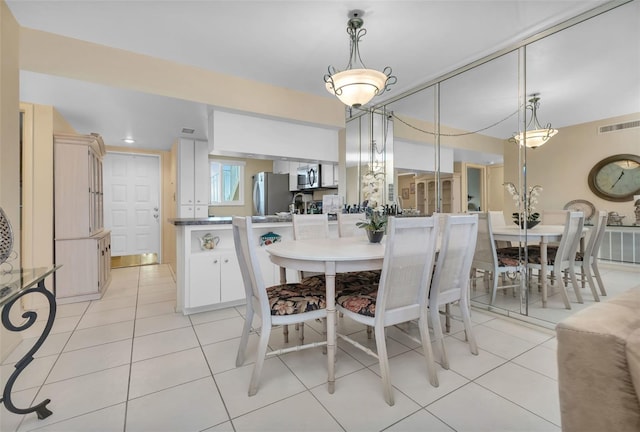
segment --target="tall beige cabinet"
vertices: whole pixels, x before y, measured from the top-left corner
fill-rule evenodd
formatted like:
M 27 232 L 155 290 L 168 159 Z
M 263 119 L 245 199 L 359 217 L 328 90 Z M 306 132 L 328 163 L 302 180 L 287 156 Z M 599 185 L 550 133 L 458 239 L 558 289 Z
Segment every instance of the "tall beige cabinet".
M 111 244 L 110 231 L 104 230 L 104 217 L 102 161 L 105 154 L 105 147 L 101 137 L 97 134 L 84 135 L 66 134 L 54 134 L 54 175 L 55 263 L 62 266 L 55 274 L 56 297 L 59 303 L 93 300 L 101 298 L 110 281 Z
M 461 213 L 461 195 L 460 174 L 454 173 L 450 174 L 442 175 L 440 179 L 440 184 L 442 200 L 442 204 L 441 213 Z M 422 215 L 430 215 L 437 211 L 437 182 L 433 176 L 416 178 L 415 182 L 416 192 L 416 207 Z

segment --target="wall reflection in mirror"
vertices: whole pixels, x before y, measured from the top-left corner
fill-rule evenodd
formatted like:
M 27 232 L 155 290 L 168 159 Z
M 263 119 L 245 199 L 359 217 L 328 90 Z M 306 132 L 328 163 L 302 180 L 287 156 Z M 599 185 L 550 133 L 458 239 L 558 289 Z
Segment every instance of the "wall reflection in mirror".
M 584 14 L 571 25 L 561 24 L 550 31 L 530 38 L 528 44 L 519 44 L 446 76 L 429 82 L 422 88 L 375 108 L 379 124 L 392 123 L 393 145 L 385 148 L 385 189 L 384 203 L 397 202 L 403 209 L 427 215 L 437 212 L 502 211 L 506 224 L 512 224 L 511 214 L 519 210 L 503 186 L 511 181 L 521 192 L 534 184 L 543 187 L 533 211 L 560 210 L 575 200 L 589 201 L 598 210 L 615 211 L 630 221 L 635 220 L 633 202 L 615 202 L 602 199 L 591 192 L 587 183 L 588 173 L 597 162 L 614 154 L 639 154 L 640 128 L 609 128 L 613 132 L 601 132 L 602 127 L 640 121 L 640 2 L 635 1 L 618 6 L 606 5 L 597 11 Z M 381 149 L 383 127 L 374 126 L 372 140 L 371 115 L 366 113 L 347 120 L 347 202 L 362 202 L 362 178 L 371 168 L 372 155 Z M 563 306 L 554 288 L 547 308 L 542 308 L 536 286 L 521 296 L 508 290 L 499 293 L 493 306 L 487 293 L 479 284 L 473 297 L 475 304 L 508 314 L 525 314 L 538 320 L 552 322 L 562 318 Z M 540 96 L 537 117 L 544 127 L 549 123 L 560 132 L 538 148 L 528 148 L 514 141 L 513 136 L 525 131 L 532 115 L 525 105 L 534 93 Z M 584 294 L 585 302 L 595 301 Z

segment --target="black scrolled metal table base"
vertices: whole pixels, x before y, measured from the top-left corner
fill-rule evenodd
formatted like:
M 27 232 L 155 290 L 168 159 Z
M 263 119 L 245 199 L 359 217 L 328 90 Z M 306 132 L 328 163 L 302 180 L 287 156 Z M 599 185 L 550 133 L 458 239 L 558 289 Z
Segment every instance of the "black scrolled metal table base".
M 49 334 L 53 325 L 56 313 L 56 305 L 55 296 L 45 288 L 44 280 L 40 280 L 36 286 L 24 290 L 20 294 L 4 305 L 1 316 L 1 321 L 4 327 L 10 331 L 19 332 L 27 329 L 35 323 L 37 318 L 37 313 L 34 311 L 26 311 L 21 316 L 27 320 L 24 324 L 17 326 L 10 322 L 10 310 L 15 303 L 24 296 L 31 293 L 39 293 L 45 296 L 49 303 L 49 315 L 43 332 L 34 345 L 14 366 L 16 370 L 12 373 L 5 386 L 1 401 L 9 411 L 18 414 L 27 414 L 35 411 L 37 415 L 38 419 L 44 419 L 51 415 L 52 411 L 48 409 L 46 405 L 50 403 L 50 399 L 46 399 L 37 405 L 27 408 L 19 408 L 14 405 L 11 399 L 11 392 L 14 384 L 20 374 L 33 360 L 33 355 L 42 345 Z

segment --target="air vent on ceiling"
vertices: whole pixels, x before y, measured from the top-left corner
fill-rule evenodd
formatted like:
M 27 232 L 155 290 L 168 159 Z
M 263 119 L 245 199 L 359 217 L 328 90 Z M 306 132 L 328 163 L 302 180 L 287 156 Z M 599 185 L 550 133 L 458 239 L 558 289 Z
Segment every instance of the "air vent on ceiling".
M 182 133 L 185 134 L 193 134 L 195 131 L 195 129 L 189 128 L 182 128 Z
M 604 126 L 599 127 L 599 134 L 607 133 L 611 132 L 615 132 L 631 128 L 636 128 L 640 127 L 640 120 L 635 120 L 637 121 L 632 121 L 628 122 Z

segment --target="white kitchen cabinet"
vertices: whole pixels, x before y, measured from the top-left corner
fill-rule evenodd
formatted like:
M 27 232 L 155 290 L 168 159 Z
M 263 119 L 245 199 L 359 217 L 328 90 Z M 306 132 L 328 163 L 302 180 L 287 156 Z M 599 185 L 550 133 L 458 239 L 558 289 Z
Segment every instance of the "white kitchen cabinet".
M 204 141 L 181 139 L 178 146 L 178 196 L 177 200 L 178 206 L 177 212 L 179 217 L 207 217 L 210 191 L 209 165 L 208 154 L 208 143 Z
M 289 174 L 290 172 L 290 162 L 287 160 L 274 160 L 273 163 L 273 172 L 279 174 Z
M 301 164 L 302 163 L 296 162 L 289 162 L 289 190 L 292 191 L 297 191 L 299 190 L 298 183 L 298 169 Z
M 338 187 L 338 166 L 334 164 L 321 164 L 321 187 Z
M 244 287 L 238 262 L 235 252 L 202 252 L 193 254 L 190 259 L 190 279 L 191 285 L 185 300 L 185 306 L 189 308 L 196 308 L 226 302 L 231 302 L 245 299 Z
M 105 147 L 101 137 L 97 134 L 84 135 L 72 134 L 54 134 L 54 241 L 55 263 L 63 266 L 55 274 L 54 279 L 57 300 L 63 303 L 100 299 L 110 281 L 110 256 L 111 252 L 110 232 L 104 230 L 103 179 L 102 159 L 105 154 Z

